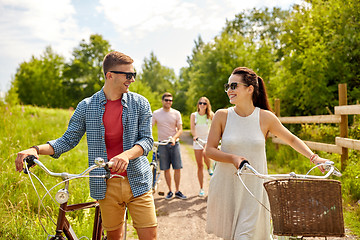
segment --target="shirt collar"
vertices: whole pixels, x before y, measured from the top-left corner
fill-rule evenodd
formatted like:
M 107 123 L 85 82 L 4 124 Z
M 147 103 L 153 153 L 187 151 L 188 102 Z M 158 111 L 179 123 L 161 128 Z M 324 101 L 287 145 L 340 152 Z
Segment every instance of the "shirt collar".
M 99 100 L 101 104 L 105 105 L 107 101 L 105 95 L 104 90 L 103 92 L 103 88 L 102 88 L 99 93 Z
M 128 97 L 128 93 L 123 93 L 122 98 L 121 102 L 122 100 L 122 103 L 123 107 L 127 107 Z
M 103 103 L 101 104 L 105 105 L 107 101 L 103 88 L 100 91 L 99 97 L 100 103 Z M 122 105 L 125 107 L 127 107 L 128 97 L 128 93 L 123 93 L 121 103 L 122 101 Z

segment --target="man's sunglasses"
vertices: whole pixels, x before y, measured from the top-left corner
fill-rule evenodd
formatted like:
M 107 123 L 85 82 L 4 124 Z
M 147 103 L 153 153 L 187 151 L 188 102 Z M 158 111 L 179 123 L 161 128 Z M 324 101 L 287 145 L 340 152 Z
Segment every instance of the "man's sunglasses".
M 165 102 L 172 102 L 174 100 L 170 99 L 164 99 Z
M 242 85 L 247 86 L 249 85 L 244 83 L 238 82 L 233 82 L 230 84 L 226 83 L 225 85 L 224 83 L 224 89 L 226 93 L 229 89 L 230 88 L 231 90 L 235 90 L 238 86 L 238 85 Z
M 114 71 L 108 71 L 116 74 L 126 74 L 126 78 L 127 80 L 131 80 L 133 76 L 135 80 L 136 76 L 136 72 L 130 72 Z
M 205 102 L 200 102 L 197 104 L 202 105 L 207 105 L 207 103 Z

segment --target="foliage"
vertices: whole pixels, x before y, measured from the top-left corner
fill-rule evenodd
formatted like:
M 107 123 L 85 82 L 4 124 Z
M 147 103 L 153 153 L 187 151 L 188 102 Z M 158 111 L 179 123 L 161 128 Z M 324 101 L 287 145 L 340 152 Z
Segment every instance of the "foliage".
M 226 81 L 232 70 L 238 66 L 246 66 L 253 69 L 266 83 L 271 103 L 276 98 L 280 98 L 282 102 L 282 115 L 289 116 L 324 114 L 338 104 L 338 83 L 348 83 L 349 104 L 353 104 L 360 96 L 359 83 L 360 35 L 360 2 L 356 0 L 305 1 L 300 5 L 294 5 L 292 9 L 288 11 L 275 8 L 271 10 L 266 8 L 246 10 L 237 14 L 233 20 L 228 20 L 221 34 L 208 43 L 204 43 L 200 37 L 196 40 L 192 54 L 188 58 L 188 66 L 181 69 L 180 82 L 188 91 L 181 90 L 187 95 L 186 108 L 186 113 L 191 112 L 199 96 L 208 96 L 215 110 L 229 105 L 226 95 L 221 93 L 222 86 Z
M 82 40 L 79 47 L 75 48 L 73 52 L 73 58 L 70 63 L 66 63 L 63 57 L 53 52 L 51 47 L 47 47 L 43 54 L 38 59 L 34 56 L 28 61 L 20 64 L 18 68 L 6 98 L 7 103 L 15 104 L 18 103 L 41 106 L 62 108 L 75 107 L 80 100 L 91 95 L 102 88 L 104 77 L 102 73 L 102 62 L 105 55 L 111 51 L 110 44 L 99 35 L 90 35 L 89 44 Z
M 52 51 L 51 47 L 47 47 L 43 54 L 38 59 L 33 56 L 30 61 L 21 63 L 18 69 L 12 84 L 12 89 L 9 91 L 7 100 L 17 103 L 16 96 L 17 95 L 21 104 L 31 104 L 40 106 L 55 107 L 65 107 L 65 103 L 67 98 L 63 87 L 62 86 L 62 77 L 61 75 L 63 70 L 64 58 Z
M 288 13 L 275 7 L 271 13 L 267 8 L 262 11 L 260 10 L 245 11 L 236 15 L 234 20 L 227 21 L 226 25 L 221 34 L 212 41 L 208 43 L 204 43 L 200 37 L 195 43 L 192 56 L 188 57 L 188 67 L 182 69 L 180 77 L 189 87 L 186 93 L 187 99 L 186 103 L 187 107 L 187 113 L 192 112 L 199 97 L 204 96 L 209 97 L 214 110 L 229 106 L 228 99 L 225 93 L 221 94 L 222 89 L 233 69 L 238 66 L 246 66 L 254 70 L 271 86 L 269 80 L 275 70 L 274 65 L 282 56 L 279 45 L 278 36 L 281 32 L 281 23 L 286 17 Z
M 64 71 L 64 77 L 63 86 L 71 101 L 68 105 L 74 107 L 83 99 L 90 96 L 101 89 L 104 83 L 104 75 L 102 69 L 102 63 L 106 54 L 112 51 L 109 41 L 103 39 L 101 35 L 95 34 L 90 36 L 88 43 L 83 39 L 78 47 L 73 50 L 73 58 L 70 63 L 65 64 Z
M 355 100 L 359 98 L 359 75 L 360 69 L 359 65 L 360 53 L 359 49 L 360 39 L 359 31 L 360 27 L 360 18 L 359 16 L 360 2 L 356 0 L 345 0 L 347 1 L 333 0 L 326 1 L 320 0 L 315 0 L 308 4 L 294 7 L 289 18 L 284 23 L 284 34 L 281 35 L 281 41 L 284 55 L 277 73 L 273 80 L 279 87 L 273 93 L 282 100 L 284 106 L 284 111 L 285 115 L 297 115 L 322 114 L 326 113 L 326 106 L 331 108 L 338 104 L 337 84 L 341 83 L 347 83 L 349 91 L 349 103 L 353 104 Z
M 173 69 L 161 65 L 161 64 L 153 52 L 151 52 L 149 59 L 145 58 L 142 67 L 141 73 L 139 77 L 140 81 L 147 84 L 151 89 L 151 91 L 155 92 L 162 95 L 165 92 L 169 92 L 174 93 L 174 86 L 172 85 L 176 82 L 176 77 Z
M 329 143 L 334 144 L 335 140 L 335 136 L 339 136 L 340 135 L 339 131 L 339 126 L 328 124 L 301 124 L 301 129 L 298 135 L 301 139 L 306 140 L 316 141 L 318 142 Z
M 133 92 L 135 92 L 145 97 L 149 102 L 151 106 L 151 110 L 153 111 L 157 109 L 162 107 L 161 100 L 161 94 L 160 96 L 157 92 L 153 92 L 149 86 L 147 84 L 137 80 L 138 81 L 136 81 L 130 85 L 130 90 Z

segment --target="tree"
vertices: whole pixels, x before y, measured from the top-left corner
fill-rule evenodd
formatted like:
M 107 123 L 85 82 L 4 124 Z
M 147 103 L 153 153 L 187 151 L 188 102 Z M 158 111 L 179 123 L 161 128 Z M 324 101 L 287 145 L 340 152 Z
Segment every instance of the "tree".
M 104 40 L 102 36 L 97 34 L 94 34 L 90 36 L 88 44 L 84 39 L 80 42 L 79 47 L 75 48 L 73 52 L 73 58 L 70 62 L 66 64 L 64 71 L 64 87 L 68 95 L 71 99 L 70 105 L 74 107 L 82 99 L 90 96 L 97 91 L 100 90 L 104 82 L 104 75 L 102 71 L 102 62 L 106 54 L 112 51 L 110 44 L 107 40 Z
M 176 77 L 173 69 L 161 65 L 161 64 L 153 52 L 151 52 L 149 59 L 145 58 L 142 67 L 141 73 L 139 77 L 140 81 L 148 85 L 154 93 L 155 92 L 161 94 L 165 92 L 169 92 L 174 93 L 174 86 L 172 85 L 176 82 Z
M 277 76 L 278 77 L 273 80 L 284 85 L 276 90 L 276 95 L 281 98 L 284 107 L 282 109 L 286 115 L 296 115 L 323 114 L 327 113 L 326 106 L 331 108 L 338 104 L 337 84 L 342 83 L 348 83 L 349 103 L 354 103 L 360 96 L 359 85 L 360 87 L 360 16 L 359 12 L 360 6 L 360 2 L 356 0 L 331 0 L 327 1 L 317 0 L 313 0 L 310 5 L 295 6 L 290 16 L 284 23 L 285 31 L 281 38 L 281 41 L 284 47 L 284 55 Z
M 192 55 L 188 59 L 189 67 L 182 70 L 181 78 L 189 82 L 189 87 L 186 94 L 187 98 L 187 109 L 193 111 L 199 97 L 204 96 L 209 97 L 214 110 L 229 106 L 229 102 L 225 93 L 220 93 L 229 76 L 234 68 L 240 66 L 244 66 L 254 69 L 270 86 L 270 79 L 274 72 L 274 68 L 282 57 L 281 48 L 278 38 L 282 31 L 281 23 L 288 15 L 288 11 L 283 11 L 277 8 L 270 12 L 267 8 L 263 10 L 254 9 L 250 11 L 245 11 L 236 15 L 234 21 L 228 21 L 221 34 L 212 41 L 206 44 L 201 41 L 201 37 L 196 43 Z
M 62 86 L 62 75 L 61 75 L 64 64 L 64 58 L 52 51 L 51 47 L 47 47 L 43 54 L 39 59 L 34 56 L 33 55 L 30 61 L 21 63 L 15 75 L 10 91 L 11 93 L 14 88 L 17 93 L 20 103 L 25 104 L 32 104 L 40 106 L 53 107 L 64 107 L 67 98 Z

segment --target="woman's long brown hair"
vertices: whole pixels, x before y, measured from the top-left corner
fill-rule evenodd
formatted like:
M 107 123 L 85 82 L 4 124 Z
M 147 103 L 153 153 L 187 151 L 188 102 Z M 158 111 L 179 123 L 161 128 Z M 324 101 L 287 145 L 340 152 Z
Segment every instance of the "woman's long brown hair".
M 208 119 L 212 118 L 211 117 L 211 105 L 209 99 L 207 97 L 203 96 L 202 98 L 201 96 L 197 103 L 197 112 L 201 111 L 200 110 L 199 105 L 200 100 L 203 99 L 204 99 L 207 104 L 206 111 L 205 110 Z
M 268 101 L 268 98 L 266 89 L 265 84 L 262 78 L 258 76 L 257 75 L 254 71 L 248 68 L 244 67 L 238 67 L 233 70 L 232 74 L 242 75 L 242 81 L 246 84 L 250 86 L 251 84 L 254 88 L 254 90 L 252 98 L 254 106 L 263 109 L 272 111 Z

